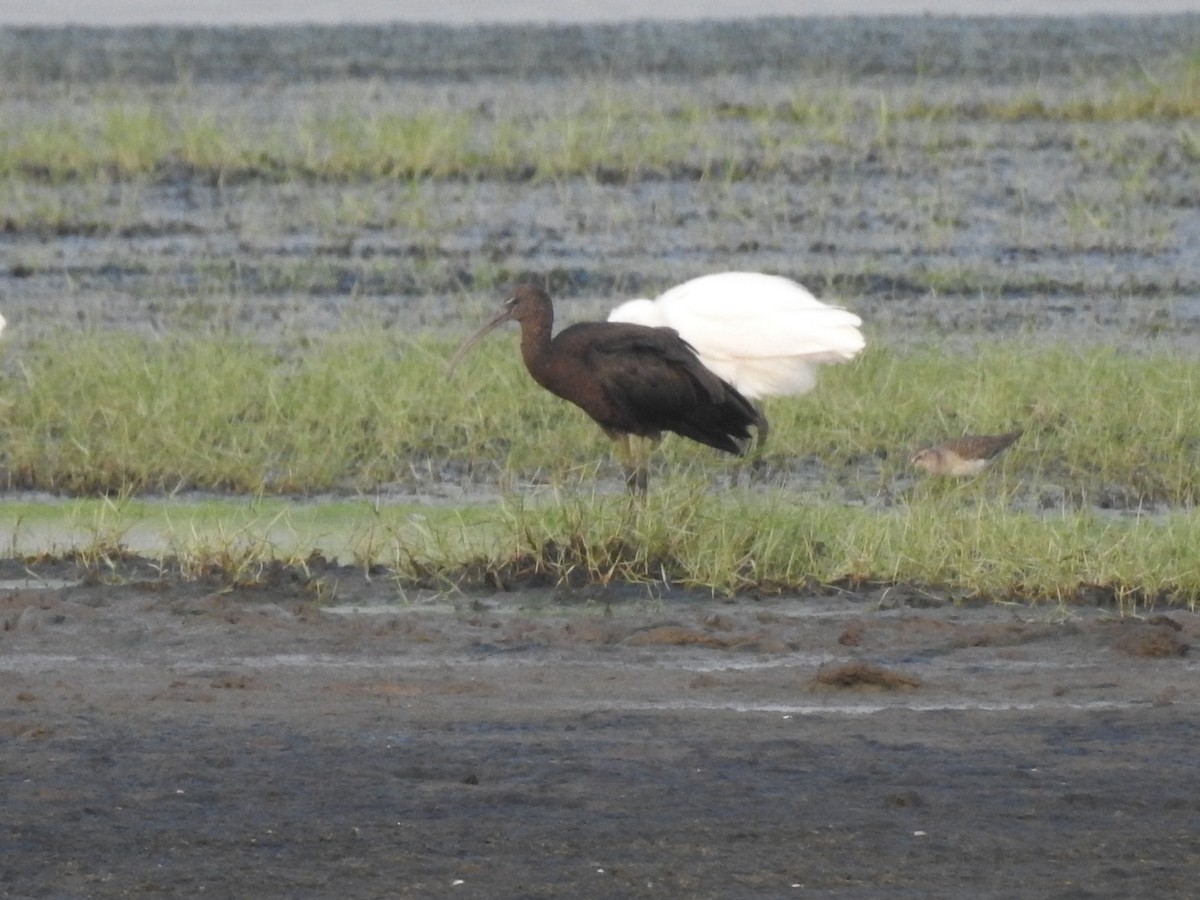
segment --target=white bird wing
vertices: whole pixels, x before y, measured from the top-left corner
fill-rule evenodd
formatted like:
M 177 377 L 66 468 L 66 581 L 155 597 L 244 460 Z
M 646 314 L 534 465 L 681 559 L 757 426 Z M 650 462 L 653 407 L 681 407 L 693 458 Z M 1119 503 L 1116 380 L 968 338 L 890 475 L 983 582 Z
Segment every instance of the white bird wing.
M 661 294 L 655 302 L 671 304 L 679 297 L 690 297 L 692 302 L 698 302 L 702 299 L 720 302 L 728 302 L 738 298 L 754 302 L 765 308 L 795 308 L 827 306 L 802 285 L 785 277 L 753 272 L 722 272 L 695 278 L 671 288 Z
M 664 327 L 668 324 L 662 310 L 655 302 L 648 299 L 641 298 L 628 301 L 618 306 L 611 311 L 608 317 L 608 321 L 643 325 L 649 327 Z
M 624 321 L 655 327 L 672 327 L 694 347 L 705 366 L 749 397 L 804 393 L 816 384 L 816 364 L 849 361 L 865 347 L 860 318 L 847 310 L 822 303 L 799 283 L 781 277 L 747 272 L 723 272 L 696 278 L 667 290 L 654 301 L 639 299 L 620 305 L 609 316 L 610 321 Z
M 861 319 L 852 312 L 820 302 L 804 287 L 789 279 L 757 273 L 726 272 L 694 279 L 666 291 L 655 301 L 662 311 L 662 323 L 674 328 L 703 355 L 738 359 L 800 357 L 812 362 L 838 362 L 853 358 L 866 344 L 860 330 Z

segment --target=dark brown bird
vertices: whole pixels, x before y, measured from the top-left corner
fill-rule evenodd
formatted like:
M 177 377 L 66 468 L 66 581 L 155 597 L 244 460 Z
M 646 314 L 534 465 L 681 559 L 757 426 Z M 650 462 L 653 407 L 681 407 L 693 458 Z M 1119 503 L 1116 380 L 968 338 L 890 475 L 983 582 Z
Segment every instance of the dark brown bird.
M 1003 434 L 980 436 L 967 436 L 950 440 L 938 445 L 920 450 L 911 459 L 912 464 L 932 475 L 944 475 L 954 477 L 963 477 L 978 474 L 999 454 L 1017 440 L 1023 432 L 1019 430 Z
M 527 369 L 539 385 L 584 410 L 618 446 L 629 489 L 645 493 L 647 480 L 645 461 L 635 463 L 630 443 L 631 435 L 658 441 L 667 430 L 719 450 L 741 456 L 758 414 L 745 396 L 702 365 L 693 349 L 672 329 L 613 322 L 588 322 L 571 325 L 552 337 L 554 312 L 550 296 L 533 284 L 520 284 L 498 314 L 463 344 L 450 361 L 451 370 L 485 334 L 510 319 L 521 325 L 521 353 Z

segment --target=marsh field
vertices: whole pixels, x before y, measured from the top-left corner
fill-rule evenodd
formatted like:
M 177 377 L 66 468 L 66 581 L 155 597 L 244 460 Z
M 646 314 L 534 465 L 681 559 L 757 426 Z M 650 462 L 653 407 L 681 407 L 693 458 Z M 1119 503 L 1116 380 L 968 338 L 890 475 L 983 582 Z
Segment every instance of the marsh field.
M 0 30 L 0 480 L 0 798 L 0 896 L 523 897 L 600 896 L 1191 897 L 1200 869 L 1197 670 L 1187 651 L 1200 634 L 1200 402 L 1200 16 L 1024 20 L 847 19 L 572 27 Z M 602 318 L 615 303 L 721 269 L 782 273 L 863 316 L 869 347 L 855 363 L 825 368 L 813 394 L 768 402 L 772 441 L 756 466 L 669 437 L 654 454 L 647 499 L 631 503 L 607 440 L 581 412 L 537 389 L 520 366 L 514 328 L 494 335 L 449 376 L 445 360 L 524 277 L 548 284 L 561 322 Z M 963 482 L 920 478 L 907 462 L 915 448 L 953 436 L 1015 429 L 1026 433 L 989 471 Z

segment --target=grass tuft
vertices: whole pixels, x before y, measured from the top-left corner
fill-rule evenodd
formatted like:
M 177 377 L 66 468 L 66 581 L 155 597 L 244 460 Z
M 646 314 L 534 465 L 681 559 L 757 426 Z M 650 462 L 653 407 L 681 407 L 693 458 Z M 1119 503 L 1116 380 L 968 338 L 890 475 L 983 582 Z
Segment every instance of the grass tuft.
M 100 91 L 81 107 L 75 94 L 43 103 L 34 115 L 24 111 L 0 122 L 0 179 L 48 181 L 170 178 L 182 165 L 193 174 L 217 182 L 233 177 L 271 180 L 314 179 L 348 182 L 374 178 L 469 178 L 552 179 L 582 175 L 608 182 L 674 175 L 734 180 L 776 172 L 804 171 L 806 149 L 820 143 L 832 148 L 855 147 L 865 139 L 879 151 L 895 145 L 902 124 L 926 130 L 967 120 L 1003 126 L 1024 121 L 1050 121 L 1077 125 L 1179 121 L 1183 146 L 1189 146 L 1187 124 L 1200 115 L 1200 65 L 1192 58 L 1160 61 L 1154 71 L 1118 72 L 1086 83 L 1068 94 L 1040 83 L 993 98 L 913 95 L 905 90 L 851 89 L 840 83 L 807 82 L 791 97 L 731 102 L 720 92 L 702 99 L 653 100 L 654 93 L 620 81 L 578 84 L 575 93 L 536 111 L 500 108 L 483 114 L 450 111 L 430 100 L 415 108 L 395 109 L 371 94 L 312 100 L 308 109 L 277 116 L 204 106 L 187 90 L 169 96 L 145 95 L 134 85 Z M 751 139 L 737 137 L 747 122 Z
M 59 334 L 43 338 L 23 352 L 18 376 L 0 383 L 0 406 L 6 411 L 0 448 L 9 486 L 81 495 L 202 490 L 281 494 L 370 490 L 392 482 L 414 483 L 441 477 L 569 485 L 617 475 L 610 443 L 582 412 L 535 387 L 521 367 L 513 333 L 487 340 L 451 376 L 444 371 L 453 343 L 430 337 L 405 338 L 379 331 L 334 333 L 289 352 L 229 335 L 152 338 L 117 333 Z M 1013 478 L 1016 501 L 1041 503 L 1048 496 L 1118 507 L 1194 505 L 1200 498 L 1200 427 L 1187 412 L 1200 369 L 1194 358 L 1166 351 L 1135 355 L 1106 348 L 1035 347 L 1002 340 L 970 356 L 925 349 L 902 353 L 874 346 L 853 365 L 828 368 L 813 395 L 766 404 L 773 428 L 764 464 L 782 476 L 818 467 L 830 484 L 865 497 L 894 498 L 911 486 L 908 458 L 918 447 L 962 434 L 1025 429 L 1024 438 L 1001 458 L 998 469 Z M 732 477 L 741 464 L 678 438 L 668 438 L 653 458 L 663 478 L 695 471 Z

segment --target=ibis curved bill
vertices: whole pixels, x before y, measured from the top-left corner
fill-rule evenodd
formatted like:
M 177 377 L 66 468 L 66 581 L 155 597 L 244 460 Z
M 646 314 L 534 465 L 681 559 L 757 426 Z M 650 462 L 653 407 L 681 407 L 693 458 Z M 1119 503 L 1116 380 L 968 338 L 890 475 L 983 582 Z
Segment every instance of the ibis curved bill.
M 672 328 L 693 347 L 703 364 L 750 399 L 804 393 L 815 387 L 818 365 L 849 361 L 865 348 L 860 317 L 850 311 L 821 302 L 799 283 L 783 277 L 751 272 L 723 272 L 695 278 L 667 290 L 654 300 L 636 299 L 621 304 L 609 314 L 609 321 Z M 759 411 L 757 422 L 759 446 L 765 441 L 767 422 Z
M 705 367 L 692 349 L 674 330 L 626 323 L 588 322 L 573 324 L 552 337 L 554 313 L 551 298 L 535 284 L 519 284 L 500 312 L 461 345 L 448 364 L 451 369 L 490 331 L 511 319 L 521 326 L 521 352 L 526 367 L 538 385 L 583 409 L 618 446 L 630 490 L 645 492 L 648 478 L 644 460 L 636 465 L 630 445 L 631 435 L 659 441 L 667 430 L 725 452 L 741 455 L 751 436 L 749 428 L 759 419 L 756 409 L 738 390 Z

